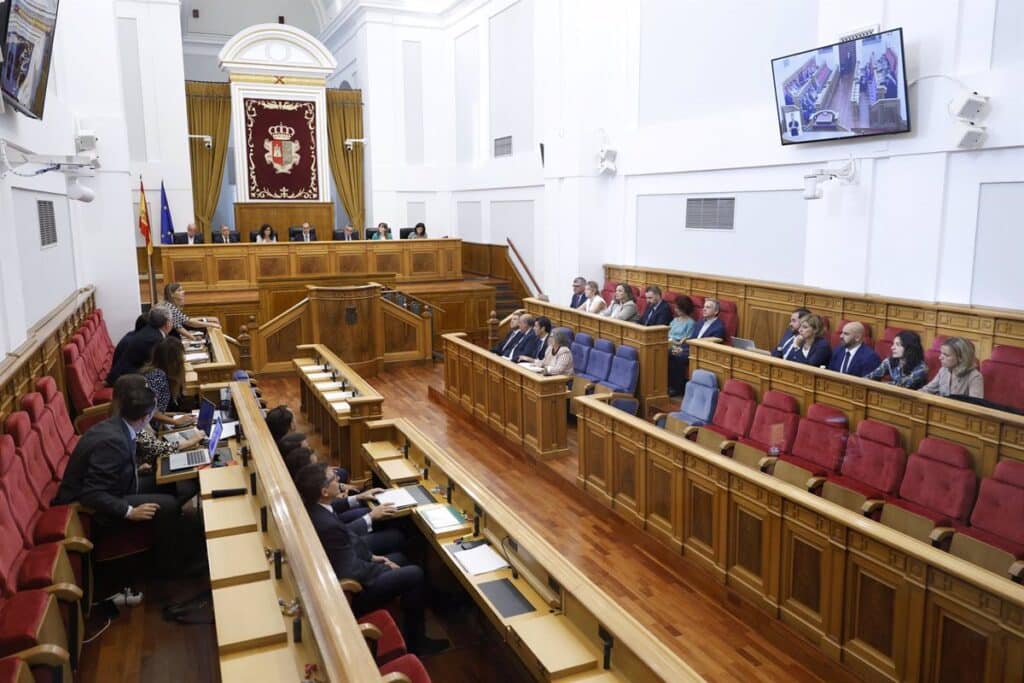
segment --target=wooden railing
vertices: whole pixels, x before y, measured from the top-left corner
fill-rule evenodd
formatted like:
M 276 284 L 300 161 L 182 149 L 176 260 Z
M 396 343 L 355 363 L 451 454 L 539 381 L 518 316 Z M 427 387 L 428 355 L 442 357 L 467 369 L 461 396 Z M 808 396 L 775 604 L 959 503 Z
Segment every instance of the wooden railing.
M 532 284 L 531 295 L 540 298 L 547 298 L 525 260 L 514 243 L 509 237 L 505 239 L 511 251 L 515 256 L 513 263 L 514 267 L 518 268 L 522 268 L 529 280 L 530 284 Z
M 645 411 L 650 403 L 667 398 L 667 369 L 669 345 L 667 326 L 646 326 L 599 315 L 586 313 L 579 310 L 529 298 L 522 303 L 530 314 L 548 316 L 554 327 L 565 326 L 577 333 L 582 332 L 589 334 L 595 339 L 605 339 L 614 343 L 616 347 L 623 344 L 635 348 L 638 354 L 640 367 L 636 393 Z
M 382 681 L 380 674 L 316 532 L 280 455 L 250 388 L 246 383 L 234 382 L 231 386 L 231 392 L 251 458 L 247 469 L 257 477 L 255 486 L 259 503 L 267 512 L 267 525 L 264 531 L 267 546 L 284 550 L 284 578 L 277 581 L 289 581 L 301 604 L 302 629 L 306 635 L 301 646 L 290 639 L 290 647 L 307 647 L 311 644 L 319 661 L 296 661 L 296 670 L 292 680 L 300 680 L 305 673 L 303 663 L 316 664 L 328 681 Z M 267 671 L 267 678 L 250 680 L 279 680 L 277 671 Z M 265 646 L 262 651 L 270 651 L 275 646 Z
M 787 326 L 791 312 L 798 307 L 805 307 L 817 314 L 829 318 L 833 328 L 843 319 L 861 321 L 871 326 L 874 339 L 880 339 L 885 327 L 919 331 L 927 348 L 936 335 L 965 337 L 973 342 L 980 358 L 987 358 L 995 345 L 1024 346 L 1024 311 L 955 304 L 937 303 L 806 287 L 781 283 L 631 266 L 605 264 L 604 271 L 606 281 L 624 282 L 641 287 L 652 284 L 674 292 L 712 296 L 736 302 L 739 321 L 737 336 L 753 339 L 759 348 L 772 349 Z
M 908 452 L 913 452 L 924 437 L 933 436 L 963 444 L 974 455 L 974 468 L 979 476 L 989 476 L 1000 458 L 1024 459 L 1024 417 L 967 403 L 792 362 L 703 340 L 690 340 L 690 370 L 703 369 L 715 374 L 721 388 L 728 379 L 740 379 L 753 385 L 758 401 L 768 389 L 795 396 L 804 414 L 812 403 L 822 403 L 839 409 L 849 417 L 851 432 L 862 419 L 870 418 L 892 425 L 899 430 Z
M 1024 587 L 756 470 L 607 405 L 600 396 L 577 397 L 579 464 L 577 481 L 588 493 L 658 541 L 702 567 L 761 611 L 794 627 L 830 658 L 840 661 L 866 680 L 921 681 L 1019 681 L 1024 679 Z

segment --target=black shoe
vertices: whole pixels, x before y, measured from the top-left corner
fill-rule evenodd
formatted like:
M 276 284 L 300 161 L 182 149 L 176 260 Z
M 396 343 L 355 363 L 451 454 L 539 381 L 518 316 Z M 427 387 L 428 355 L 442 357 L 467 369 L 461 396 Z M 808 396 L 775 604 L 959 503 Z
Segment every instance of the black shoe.
M 416 645 L 410 648 L 410 651 L 419 656 L 429 656 L 438 654 L 450 648 L 451 644 L 448 639 L 433 639 L 425 636 L 420 638 Z

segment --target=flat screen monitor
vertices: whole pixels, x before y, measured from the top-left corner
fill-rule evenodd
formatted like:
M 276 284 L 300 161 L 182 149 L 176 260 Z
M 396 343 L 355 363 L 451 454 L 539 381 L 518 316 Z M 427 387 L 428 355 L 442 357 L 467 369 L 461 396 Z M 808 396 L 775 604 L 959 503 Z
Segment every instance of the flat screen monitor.
M 783 145 L 909 132 L 911 128 L 905 69 L 902 28 L 891 30 L 790 55 L 772 60 L 779 130 Z
M 0 87 L 4 100 L 14 108 L 30 117 L 40 119 L 43 115 L 58 9 L 58 0 L 10 0 L 4 5 L 0 5 L 0 11 L 6 10 L 6 29 L 2 34 L 2 62 L 0 66 Z M 4 27 L 0 19 L 0 30 Z

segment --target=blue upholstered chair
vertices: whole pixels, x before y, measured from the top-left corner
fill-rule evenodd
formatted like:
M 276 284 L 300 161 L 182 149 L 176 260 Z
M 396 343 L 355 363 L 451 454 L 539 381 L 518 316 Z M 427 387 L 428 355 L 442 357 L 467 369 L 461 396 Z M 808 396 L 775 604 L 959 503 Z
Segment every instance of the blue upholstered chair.
M 635 392 L 639 374 L 639 363 L 638 354 L 635 348 L 620 344 L 613 358 L 607 379 L 599 382 L 600 388 L 622 393 L 631 394 Z
M 662 414 L 655 416 L 655 421 L 658 426 L 669 429 L 674 432 L 680 433 L 688 426 L 701 426 L 707 424 L 711 419 L 716 409 L 719 390 L 716 376 L 708 370 L 695 370 L 687 383 L 680 410 L 666 415 Z
M 610 400 L 610 405 L 631 415 L 635 416 L 638 414 L 640 403 L 638 399 L 634 398 L 617 397 Z
M 573 356 L 574 366 L 575 369 L 585 369 L 594 343 L 592 338 L 589 334 L 583 333 L 579 333 L 574 337 L 570 347 Z
M 587 360 L 586 366 L 581 369 L 578 365 L 574 372 L 575 376 L 572 383 L 572 396 L 581 396 L 593 392 L 594 385 L 604 381 L 608 378 L 612 363 L 614 351 L 614 344 L 608 340 L 598 339 L 594 343 Z M 570 399 L 570 413 L 575 415 L 575 407 Z

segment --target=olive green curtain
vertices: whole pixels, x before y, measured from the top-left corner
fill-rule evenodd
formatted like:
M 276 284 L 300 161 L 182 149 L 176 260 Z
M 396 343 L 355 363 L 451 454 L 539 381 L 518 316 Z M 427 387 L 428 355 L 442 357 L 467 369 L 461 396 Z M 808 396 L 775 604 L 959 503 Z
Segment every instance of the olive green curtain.
M 207 149 L 202 139 L 194 138 L 189 139 L 194 207 L 196 224 L 208 244 L 213 239 L 210 225 L 219 199 L 229 141 L 231 105 L 230 84 L 224 83 L 186 81 L 186 98 L 189 135 L 208 135 L 212 137 L 212 147 Z
M 329 146 L 332 175 L 341 197 L 342 203 L 350 218 L 350 222 L 360 235 L 364 235 L 365 219 L 364 182 L 364 146 L 358 143 L 353 145 L 352 150 L 345 149 L 344 140 L 363 138 L 363 130 L 361 90 L 341 90 L 327 89 L 327 103 Z

